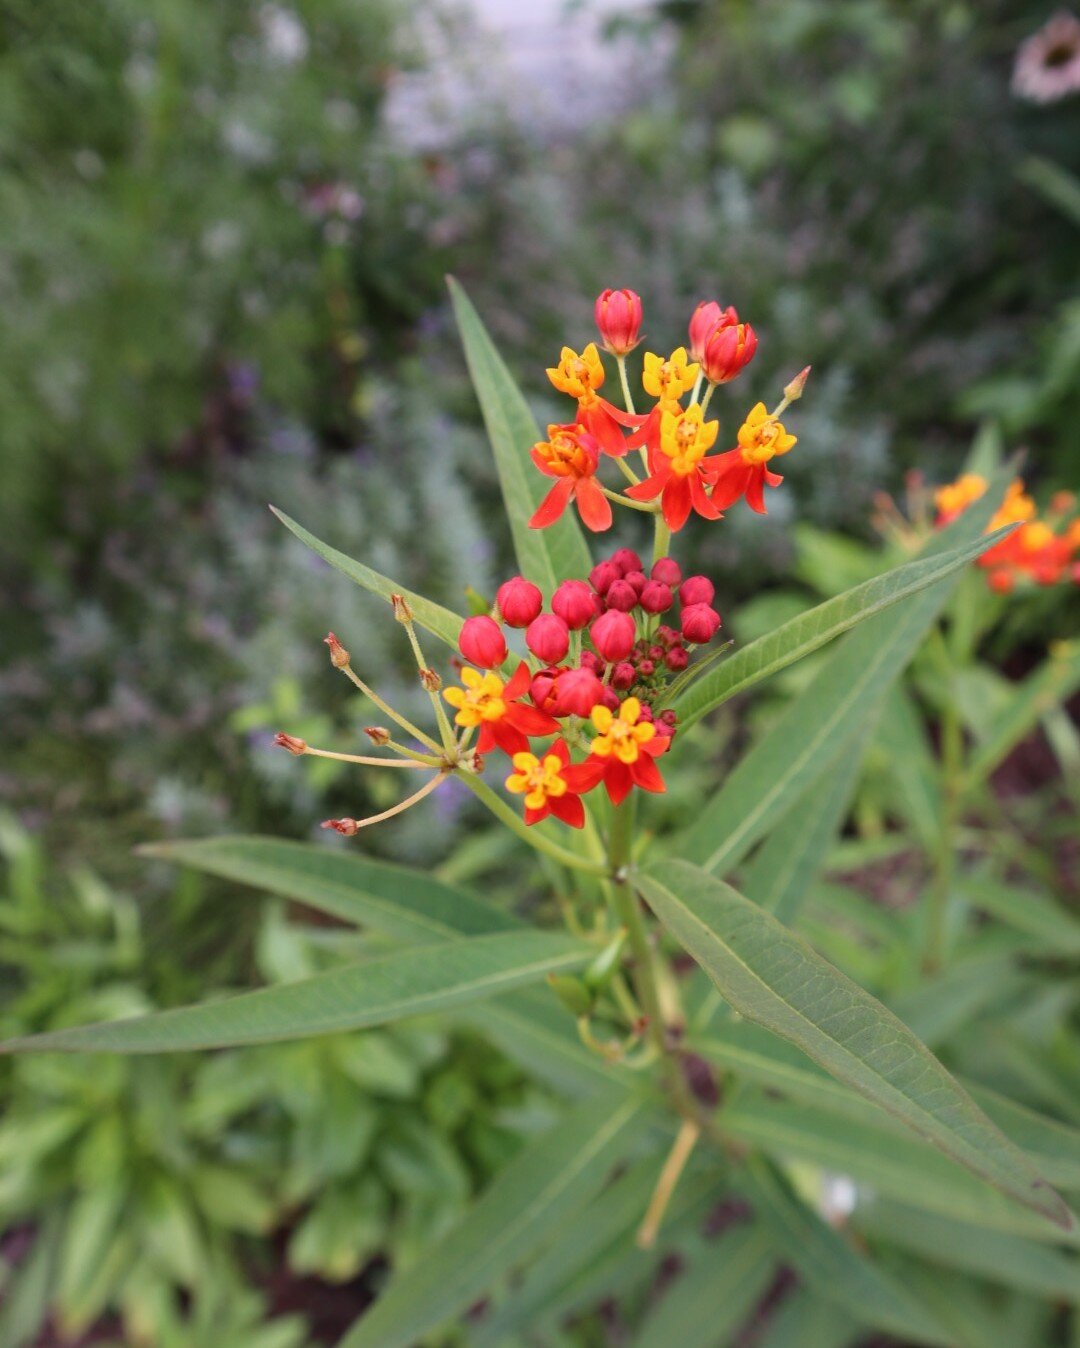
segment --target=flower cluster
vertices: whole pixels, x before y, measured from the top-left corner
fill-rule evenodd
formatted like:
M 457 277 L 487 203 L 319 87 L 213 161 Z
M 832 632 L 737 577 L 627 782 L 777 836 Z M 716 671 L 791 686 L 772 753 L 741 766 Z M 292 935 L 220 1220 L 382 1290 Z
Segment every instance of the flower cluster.
M 671 681 L 688 668 L 691 648 L 711 641 L 721 625 L 713 584 L 704 576 L 684 577 L 676 560 L 665 555 L 646 572 L 639 554 L 623 547 L 593 567 L 587 579 L 569 579 L 556 588 L 546 612 L 541 589 L 521 575 L 498 587 L 493 613 L 469 617 L 462 626 L 458 644 L 465 661 L 460 686 L 447 688 L 442 695 L 455 711 L 455 723 L 464 729 L 481 728 L 477 748 L 483 754 L 497 747 L 511 756 L 515 772 L 505 781 L 509 790 L 525 795 L 526 821 L 533 824 L 551 813 L 571 825 L 585 822 L 575 797 L 603 783 L 615 804 L 635 785 L 652 792 L 665 789 L 654 759 L 669 746 L 677 725 L 675 711 L 661 706 Z M 504 628 L 521 629 L 530 659 L 520 661 L 507 680 L 499 672 L 511 657 Z M 539 758 L 530 751 L 529 739 L 563 735 Z M 572 763 L 571 747 L 587 751 L 585 764 Z M 678 607 L 678 628 L 659 621 Z
M 643 313 L 640 299 L 632 290 L 607 291 L 598 298 L 595 314 L 604 350 L 615 357 L 623 389 L 624 409 L 619 409 L 598 393 L 605 383 L 605 370 L 598 346 L 591 342 L 579 352 L 563 346 L 558 364 L 546 371 L 554 388 L 577 401 L 574 419 L 547 427 L 547 437 L 529 451 L 536 468 L 556 481 L 529 523 L 535 528 L 550 527 L 573 501 L 586 528 L 598 533 L 612 527 L 612 502 L 660 514 L 669 530 L 681 530 L 693 512 L 712 521 L 743 496 L 754 511 L 765 513 L 764 488 L 778 486 L 783 479 L 767 467 L 772 459 L 788 452 L 797 441 L 778 418 L 801 395 L 809 370 L 805 369 L 784 389 L 784 397 L 771 413 L 759 402 L 746 415 L 729 450 L 712 455 L 720 430 L 719 422 L 705 417 L 714 389 L 733 380 L 751 361 L 759 343 L 752 325 L 741 322 L 735 309 L 709 300 L 698 305 L 688 325 L 690 349 L 680 345 L 666 357 L 650 351 L 643 355 L 641 385 L 654 404 L 645 414 L 636 411 L 627 374 L 626 357 L 636 346 Z M 599 476 L 605 459 L 614 459 L 629 484 L 621 494 L 604 485 Z M 632 450 L 640 451 L 644 478 L 625 461 Z
M 538 530 L 553 525 L 571 504 L 593 533 L 611 528 L 614 504 L 653 517 L 652 562 L 625 546 L 598 561 L 586 576 L 562 580 L 549 594 L 530 576 L 515 575 L 500 585 L 491 605 L 463 621 L 457 635 L 460 679 L 447 688 L 422 651 L 409 601 L 392 595 L 394 615 L 405 628 L 437 726 L 431 735 L 390 707 L 353 669 L 350 655 L 332 633 L 326 638 L 332 664 L 405 733 L 398 741 L 386 726 L 370 726 L 366 733 L 383 757 L 330 752 L 283 733 L 275 742 L 289 751 L 367 765 L 426 771 L 425 784 L 399 804 L 369 819 L 328 819 L 323 826 L 349 836 L 416 803 L 454 774 L 509 825 L 522 832 L 521 821 L 481 778 L 494 753 L 510 760 L 503 786 L 523 804 L 525 826 L 552 817 L 580 829 L 587 819 L 582 797 L 602 786 L 615 807 L 635 789 L 656 793 L 666 789 L 659 761 L 673 744 L 677 727 L 676 697 L 703 669 L 692 653 L 715 638 L 721 625 L 713 583 L 703 575 L 685 576 L 667 546 L 693 512 L 712 521 L 744 495 L 753 510 L 764 513 L 764 488 L 782 481 L 767 465 L 797 443 L 779 417 L 802 394 L 808 368 L 790 382 L 772 413 L 759 402 L 743 418 L 731 447 L 716 454 L 721 424 L 706 417 L 715 389 L 733 381 L 752 361 L 759 341 L 753 327 L 714 300 L 700 303 L 689 320 L 688 343 L 666 355 L 643 353 L 639 381 L 653 406 L 638 412 L 631 391 L 626 359 L 638 345 L 644 309 L 635 291 L 605 289 L 594 305 L 600 343 L 590 342 L 579 353 L 567 345 L 547 374 L 555 388 L 573 401 L 573 414 L 525 452 L 552 484 L 529 523 Z M 601 349 L 616 362 L 623 406 L 616 406 L 602 395 L 606 374 Z M 603 484 L 600 472 L 610 463 L 623 477 L 622 492 Z M 565 860 L 568 854 L 550 839 L 530 833 L 537 846 Z
M 1050 586 L 1068 577 L 1080 584 L 1080 562 L 1075 560 L 1080 550 L 1080 519 L 1075 516 L 1076 500 L 1069 492 L 1057 493 L 1044 517 L 1039 518 L 1035 501 L 1026 493 L 1023 481 L 1017 478 L 1009 486 L 1005 498 L 989 524 L 987 533 L 1014 523 L 1020 525 L 1008 537 L 981 555 L 976 563 L 987 572 L 988 585 L 998 593 L 1011 593 L 1020 581 Z M 987 480 L 978 474 L 968 473 L 935 491 L 934 500 L 937 511 L 936 526 L 943 527 L 986 493 Z

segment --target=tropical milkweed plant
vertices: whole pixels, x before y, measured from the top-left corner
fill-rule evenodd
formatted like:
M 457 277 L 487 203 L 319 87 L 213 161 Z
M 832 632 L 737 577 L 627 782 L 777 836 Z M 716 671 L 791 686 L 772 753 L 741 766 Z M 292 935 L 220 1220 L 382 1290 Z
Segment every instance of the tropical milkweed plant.
M 770 404 L 737 397 L 758 344 L 752 326 L 712 301 L 694 311 L 687 346 L 636 360 L 642 305 L 633 291 L 604 291 L 595 308 L 601 342 L 563 351 L 547 375 L 566 400 L 566 422 L 540 430 L 465 293 L 451 282 L 454 308 L 495 460 L 520 571 L 466 617 L 433 603 L 281 518 L 320 557 L 387 602 L 430 698 L 430 720 L 416 725 L 370 688 L 342 639 L 327 636 L 330 660 L 377 710 L 369 753 L 312 746 L 284 732 L 277 742 L 292 754 L 330 757 L 404 782 L 400 803 L 376 816 L 325 821 L 348 841 L 329 848 L 251 837 L 160 845 L 150 851 L 287 897 L 384 936 L 389 952 L 312 977 L 172 1011 L 36 1035 L 5 1044 L 5 1052 L 157 1053 L 253 1044 L 355 1030 L 434 1012 L 466 1021 L 528 1067 L 559 1104 L 558 1121 L 525 1143 L 460 1221 L 408 1267 L 393 1270 L 379 1296 L 341 1341 L 343 1348 L 396 1348 L 453 1338 L 480 1346 L 565 1343 L 564 1326 L 605 1300 L 619 1303 L 637 1348 L 727 1344 L 757 1315 L 770 1344 L 845 1344 L 871 1328 L 930 1345 L 1036 1342 L 1027 1331 L 1078 1298 L 1075 1221 L 1060 1190 L 1080 1189 L 1077 1132 L 949 1071 L 903 1020 L 810 945 L 791 922 L 847 815 L 862 755 L 901 673 L 937 625 L 967 565 L 992 549 L 992 575 L 1016 563 L 1017 510 L 1002 509 L 1011 472 L 957 488 L 918 537 L 918 555 L 788 620 L 737 650 L 722 641 L 715 578 L 684 574 L 678 535 L 692 515 L 716 522 L 730 509 L 762 512 L 796 440 L 792 411 L 809 373 L 797 374 Z M 538 869 L 563 928 L 537 926 L 455 883 L 364 855 L 366 828 L 423 802 L 453 778 L 520 840 L 520 887 L 533 889 Z M 658 831 L 649 812 L 680 772 L 681 752 L 717 708 L 826 644 L 811 678 L 726 773 Z M 590 546 L 620 511 L 634 544 L 597 556 Z M 681 1273 L 661 1262 L 677 1249 Z

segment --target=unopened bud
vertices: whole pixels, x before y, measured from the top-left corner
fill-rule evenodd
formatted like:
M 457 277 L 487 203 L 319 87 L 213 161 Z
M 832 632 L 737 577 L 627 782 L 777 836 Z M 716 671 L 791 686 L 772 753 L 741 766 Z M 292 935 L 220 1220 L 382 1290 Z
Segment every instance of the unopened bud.
M 346 818 L 324 820 L 320 826 L 324 829 L 331 829 L 346 837 L 353 837 L 359 832 L 360 826 L 357 820 L 353 818 L 345 817 Z
M 789 404 L 801 397 L 811 370 L 811 366 L 807 366 L 783 389 L 784 395 Z
M 402 623 L 407 623 L 413 621 L 413 611 L 404 596 L 397 594 L 391 594 L 391 601 L 395 618 Z
M 436 693 L 442 689 L 442 680 L 436 671 L 430 668 L 425 668 L 420 671 L 420 681 L 425 690 L 431 693 Z
M 595 994 L 578 978 L 571 975 L 548 974 L 547 980 L 563 1006 L 576 1016 L 587 1015 L 593 1007 Z
M 376 746 L 383 746 L 389 743 L 391 736 L 390 731 L 384 727 L 374 726 L 364 727 L 364 732 Z
M 308 749 L 306 741 L 301 738 L 279 732 L 275 736 L 273 742 L 275 746 L 284 748 L 294 755 L 299 756 L 304 755 Z
M 348 668 L 350 661 L 350 654 L 342 645 L 334 633 L 330 632 L 323 640 L 328 647 L 331 662 L 334 667 L 340 669 Z

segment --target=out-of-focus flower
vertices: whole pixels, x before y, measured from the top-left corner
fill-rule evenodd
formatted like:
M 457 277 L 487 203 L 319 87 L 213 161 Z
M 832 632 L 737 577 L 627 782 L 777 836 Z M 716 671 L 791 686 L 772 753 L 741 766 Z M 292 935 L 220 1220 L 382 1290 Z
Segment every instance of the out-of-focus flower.
M 1053 15 L 1044 25 L 1021 44 L 1017 51 L 1012 76 L 1012 91 L 1017 97 L 1043 104 L 1053 102 L 1080 91 L 1080 20 L 1071 12 L 1063 10 Z

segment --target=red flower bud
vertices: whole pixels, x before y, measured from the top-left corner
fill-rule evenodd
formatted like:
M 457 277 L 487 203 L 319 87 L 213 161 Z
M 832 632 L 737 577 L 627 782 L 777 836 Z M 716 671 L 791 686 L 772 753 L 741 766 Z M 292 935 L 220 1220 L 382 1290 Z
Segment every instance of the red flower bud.
M 725 383 L 737 376 L 753 357 L 757 346 L 757 336 L 749 323 L 739 323 L 733 309 L 729 309 L 708 339 L 702 357 L 702 368 L 707 379 L 714 384 Z
M 684 638 L 694 644 L 703 644 L 710 641 L 721 624 L 721 619 L 718 612 L 705 603 L 695 603 L 684 608 L 681 615 L 681 625 Z
M 552 596 L 551 606 L 553 613 L 563 620 L 570 629 L 575 631 L 584 628 L 596 615 L 594 593 L 583 580 L 568 580 L 561 583 Z
M 674 591 L 682 581 L 682 573 L 679 565 L 672 557 L 661 557 L 653 566 L 650 573 L 651 579 L 669 585 Z
M 667 624 L 662 624 L 657 629 L 655 636 L 658 642 L 667 648 L 674 645 L 680 644 L 682 639 L 680 633 Z
M 390 732 L 386 727 L 371 726 L 364 728 L 364 732 L 375 745 L 379 746 L 383 746 L 390 742 L 391 736 Z
M 639 572 L 643 569 L 641 559 L 637 553 L 628 548 L 619 548 L 612 556 L 610 561 L 618 570 L 620 575 L 625 577 L 628 572 Z
M 615 690 L 610 686 L 602 686 L 601 693 L 600 704 L 606 707 L 615 714 L 620 706 L 620 700 Z
M 679 597 L 682 605 L 711 604 L 715 596 L 715 589 L 711 581 L 706 576 L 696 575 L 685 580 L 679 590 Z
M 302 756 L 307 752 L 307 742 L 300 738 L 279 732 L 275 736 L 273 742 L 275 746 L 284 748 L 293 755 Z
M 643 314 L 641 298 L 633 291 L 628 289 L 615 290 L 606 289 L 598 297 L 595 304 L 595 320 L 606 350 L 617 356 L 625 355 L 637 345 Z
M 665 650 L 662 646 L 653 644 L 649 647 L 647 652 L 648 658 L 655 662 L 659 662 L 663 660 L 665 655 Z
M 506 659 L 508 651 L 505 639 L 497 623 L 490 616 L 474 616 L 465 620 L 459 635 L 459 647 L 466 660 L 480 668 L 493 670 Z
M 504 583 L 497 590 L 496 601 L 500 615 L 506 624 L 515 628 L 526 628 L 537 616 L 541 610 L 543 602 L 542 593 L 536 585 L 517 575 Z
M 555 614 L 541 614 L 530 623 L 527 629 L 525 640 L 530 651 L 546 664 L 556 664 L 563 659 L 569 649 L 569 630 L 565 621 Z
M 639 596 L 647 583 L 647 578 L 642 571 L 633 571 L 625 574 L 623 578 L 628 584 L 632 585 L 635 591 Z
M 611 583 L 621 577 L 621 571 L 610 559 L 599 563 L 593 567 L 589 574 L 589 580 L 598 594 L 605 595 Z
M 600 676 L 604 673 L 605 664 L 596 653 L 592 651 L 584 650 L 581 654 L 579 663 L 581 667 L 587 669 Z
M 655 665 L 652 659 L 646 658 L 639 661 L 638 666 L 639 675 L 643 678 L 647 679 L 652 677 L 655 672 Z
M 601 700 L 605 691 L 600 679 L 592 671 L 580 668 L 559 671 L 554 686 L 554 705 L 549 709 L 552 715 L 559 717 L 570 715 L 586 717 Z
M 324 829 L 332 829 L 344 836 L 349 837 L 354 836 L 359 832 L 360 826 L 357 820 L 347 817 L 345 818 L 324 820 L 320 826 Z
M 689 343 L 692 361 L 699 362 L 703 361 L 706 343 L 716 328 L 726 321 L 733 323 L 738 321 L 736 311 L 730 306 L 724 311 L 716 300 L 698 303 L 689 323 Z
M 562 671 L 556 668 L 550 668 L 538 672 L 531 681 L 529 694 L 532 700 L 538 708 L 551 714 L 555 701 L 555 688 L 557 677 Z
M 667 611 L 674 604 L 674 596 L 668 584 L 655 580 L 649 580 L 640 594 L 640 604 L 646 613 L 657 614 Z
M 605 598 L 608 609 L 627 613 L 638 605 L 638 596 L 632 584 L 623 578 L 612 583 Z
M 689 662 L 689 654 L 683 646 L 677 646 L 670 649 L 664 657 L 664 663 L 670 671 L 677 672 L 686 668 Z
M 667 726 L 673 728 L 677 723 L 677 713 L 673 708 L 662 710 L 657 719 L 657 724 Z
M 647 702 L 643 702 L 640 707 L 639 720 L 650 723 L 654 721 L 654 713 L 652 707 Z
M 618 690 L 625 691 L 632 687 L 637 678 L 637 674 L 634 666 L 628 662 L 620 662 L 614 666 L 610 682 L 611 686 Z
M 634 646 L 636 631 L 634 620 L 629 614 L 615 609 L 611 609 L 593 621 L 590 630 L 590 636 L 595 649 L 606 662 L 613 663 L 625 660 L 630 654 Z

